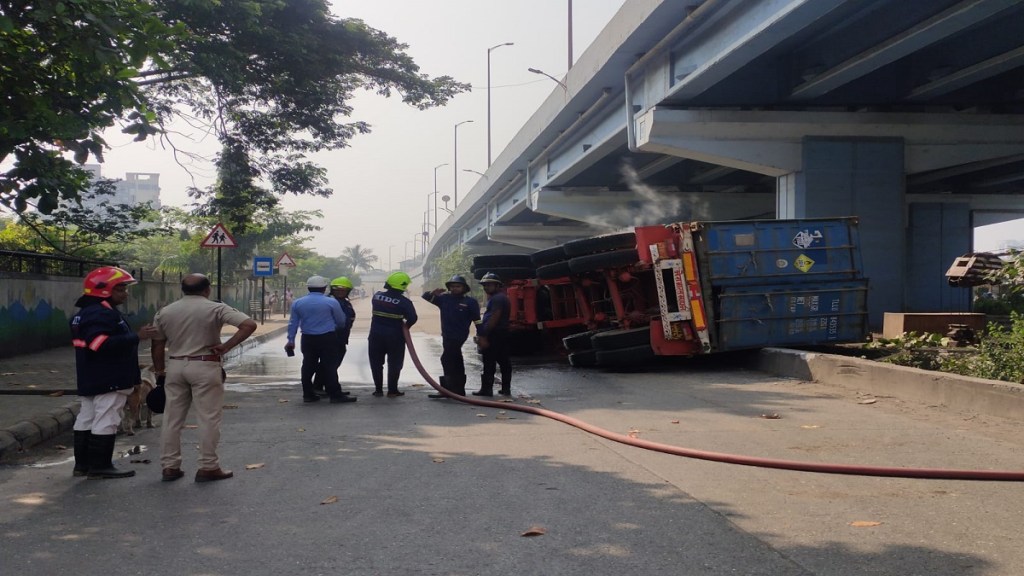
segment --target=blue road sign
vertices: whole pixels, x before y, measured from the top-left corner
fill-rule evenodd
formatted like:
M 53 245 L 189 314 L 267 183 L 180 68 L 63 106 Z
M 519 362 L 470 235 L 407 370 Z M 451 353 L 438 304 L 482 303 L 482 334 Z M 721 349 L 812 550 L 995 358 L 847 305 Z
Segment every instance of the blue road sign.
M 273 257 L 264 257 L 256 256 L 253 260 L 253 275 L 257 277 L 268 277 L 273 276 Z

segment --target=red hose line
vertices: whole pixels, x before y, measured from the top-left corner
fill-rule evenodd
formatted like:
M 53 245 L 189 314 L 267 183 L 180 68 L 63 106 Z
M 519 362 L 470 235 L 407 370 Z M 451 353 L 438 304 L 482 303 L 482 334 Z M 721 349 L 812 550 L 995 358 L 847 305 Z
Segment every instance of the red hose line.
M 411 334 L 404 328 L 406 343 L 413 362 L 424 379 L 439 393 L 448 398 L 473 405 L 522 412 L 552 419 L 615 442 L 648 450 L 690 458 L 737 465 L 820 473 L 878 477 L 987 481 L 1024 481 L 1024 471 L 972 470 L 954 469 L 882 467 L 819 463 L 763 458 L 693 449 L 644 440 L 609 431 L 569 416 L 542 408 L 470 398 L 452 393 L 435 382 L 423 366 L 413 345 Z

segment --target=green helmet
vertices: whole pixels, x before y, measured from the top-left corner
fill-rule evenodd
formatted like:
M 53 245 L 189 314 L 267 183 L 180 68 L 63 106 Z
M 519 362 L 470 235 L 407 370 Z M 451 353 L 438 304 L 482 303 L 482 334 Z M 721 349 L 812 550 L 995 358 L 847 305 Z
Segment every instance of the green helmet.
M 346 277 L 342 276 L 333 279 L 330 283 L 330 288 L 345 288 L 352 289 L 353 285 L 351 281 Z
M 404 272 L 398 271 L 390 274 L 386 280 L 386 284 L 391 287 L 402 291 L 406 290 L 411 282 L 410 276 Z

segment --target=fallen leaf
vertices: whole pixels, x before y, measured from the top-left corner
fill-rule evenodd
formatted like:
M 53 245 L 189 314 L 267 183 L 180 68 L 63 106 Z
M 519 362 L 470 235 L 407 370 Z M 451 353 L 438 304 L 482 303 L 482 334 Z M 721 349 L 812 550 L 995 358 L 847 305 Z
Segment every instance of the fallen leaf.
M 806 429 L 816 429 L 820 427 L 819 425 L 802 425 L 801 428 Z
M 546 529 L 542 527 L 538 526 L 533 526 L 521 534 L 522 537 L 531 537 L 538 536 L 546 534 Z
M 507 403 L 513 403 L 514 401 L 513 399 L 503 398 L 504 399 L 499 399 L 498 402 Z
M 300 432 L 304 432 L 307 430 L 303 428 L 298 428 L 297 431 Z
M 237 409 L 238 407 L 238 405 L 232 405 L 228 404 L 230 405 L 225 405 L 224 404 L 223 409 Z
M 511 418 L 507 416 L 502 414 L 500 414 L 495 417 L 496 420 L 508 420 Z
M 415 388 L 420 388 L 425 387 L 425 384 L 417 383 L 413 383 L 415 384 L 411 384 L 410 387 Z
M 859 404 L 863 405 L 867 405 L 876 403 L 878 399 L 872 398 L 868 398 L 870 399 L 866 399 L 859 401 Z
M 184 428 L 187 429 L 196 429 L 199 427 L 196 425 L 185 425 Z
M 679 424 L 680 422 L 680 420 L 673 420 L 669 422 L 673 424 Z
M 58 371 L 54 370 L 49 370 L 49 373 L 53 373 L 54 374 L 58 373 Z
M 59 444 L 58 444 L 53 447 L 57 450 L 66 450 L 68 449 L 67 446 Z
M 338 497 L 336 496 L 330 496 L 324 500 L 319 504 L 323 505 L 332 504 L 338 502 Z
M 760 418 L 767 419 L 781 419 L 781 416 L 777 413 L 764 413 L 766 414 L 761 414 Z
M 57 391 L 46 395 L 49 397 L 59 397 L 64 395 L 64 391 Z
M 442 458 L 434 458 L 431 460 L 435 463 L 443 463 L 446 461 Z
M 486 414 L 480 413 L 476 414 L 477 417 L 486 417 Z
M 541 404 L 541 401 L 539 400 L 531 399 L 526 401 L 529 404 L 533 404 L 537 405 Z
M 12 376 L 18 374 L 14 372 L 3 372 L 5 373 L 0 373 L 0 376 Z
M 265 465 L 265 463 L 256 463 L 252 464 L 246 464 L 245 467 L 246 470 L 253 470 L 263 468 Z
M 628 436 L 632 438 L 638 438 L 640 433 L 641 432 L 637 429 L 630 429 Z
M 878 526 L 882 524 L 882 522 L 874 521 L 855 521 L 850 523 L 850 526 L 855 527 L 873 527 Z
M 287 399 L 280 399 L 279 398 L 278 403 L 287 403 L 290 401 Z

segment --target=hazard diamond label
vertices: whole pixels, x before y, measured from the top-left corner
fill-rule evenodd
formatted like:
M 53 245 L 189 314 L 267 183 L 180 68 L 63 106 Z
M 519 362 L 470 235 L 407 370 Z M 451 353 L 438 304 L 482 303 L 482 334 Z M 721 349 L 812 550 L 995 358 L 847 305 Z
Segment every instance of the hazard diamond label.
M 238 247 L 236 241 L 222 224 L 218 223 L 210 232 L 202 242 L 200 247 L 209 248 L 221 248 L 225 247 L 232 248 Z
M 812 268 L 815 263 L 815 261 L 805 255 L 802 254 L 794 260 L 793 264 L 796 268 L 802 272 L 806 273 Z

